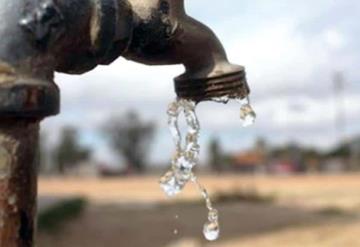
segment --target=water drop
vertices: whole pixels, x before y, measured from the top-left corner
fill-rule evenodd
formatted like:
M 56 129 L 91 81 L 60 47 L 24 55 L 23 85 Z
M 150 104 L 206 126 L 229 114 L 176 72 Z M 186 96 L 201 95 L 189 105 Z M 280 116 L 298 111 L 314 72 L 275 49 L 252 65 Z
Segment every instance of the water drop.
M 212 222 L 218 221 L 218 211 L 215 209 L 211 209 L 209 212 L 208 216 L 208 220 Z
M 250 105 L 245 106 L 241 107 L 241 110 L 240 117 L 243 121 L 243 127 L 247 127 L 253 125 L 255 122 L 256 118 L 256 114 L 252 109 Z
M 254 124 L 256 119 L 256 114 L 252 108 L 250 104 L 249 98 L 244 98 L 246 99 L 237 99 L 237 101 L 241 104 L 240 113 L 240 118 L 243 122 L 243 127 L 247 127 L 250 126 Z
M 173 231 L 174 235 L 178 235 L 178 230 L 176 229 L 174 229 L 174 233 Z
M 218 239 L 220 235 L 220 230 L 219 225 L 217 221 L 210 221 L 206 222 L 203 229 L 203 233 L 206 239 L 210 241 L 214 241 Z
M 161 187 L 164 191 L 167 196 L 172 197 L 176 195 L 182 190 L 182 186 L 178 182 L 173 171 L 168 171 L 166 174 L 161 177 L 160 181 L 160 185 Z
M 227 96 L 224 96 L 220 97 L 212 98 L 212 101 L 216 102 L 221 103 L 227 104 L 229 102 L 230 98 Z

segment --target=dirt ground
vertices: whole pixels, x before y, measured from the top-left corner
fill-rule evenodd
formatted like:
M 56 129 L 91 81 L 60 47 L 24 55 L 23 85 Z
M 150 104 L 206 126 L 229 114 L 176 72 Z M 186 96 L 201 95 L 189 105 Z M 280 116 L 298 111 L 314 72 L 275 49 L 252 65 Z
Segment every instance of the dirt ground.
M 288 205 L 313 208 L 317 207 L 321 208 L 329 205 L 349 209 L 358 208 L 360 205 L 360 174 L 354 174 L 350 175 L 318 175 L 296 176 L 239 176 L 233 175 L 205 176 L 199 175 L 200 180 L 212 195 L 217 193 L 244 190 L 256 190 L 261 193 L 275 196 L 278 202 Z M 121 203 L 149 203 L 170 202 L 159 188 L 158 179 L 160 178 L 152 175 L 147 177 L 133 177 L 103 180 L 94 178 L 41 178 L 39 184 L 39 190 L 40 196 L 57 196 L 64 197 L 81 195 L 98 204 Z M 190 184 L 182 194 L 173 201 L 193 200 L 199 198 L 199 192 Z
M 89 199 L 89 206 L 81 217 L 70 222 L 60 231 L 53 233 L 39 233 L 38 247 L 45 247 L 145 247 L 232 247 L 249 246 L 253 247 L 292 246 L 320 247 L 335 246 L 360 246 L 359 234 L 360 230 L 360 174 L 354 175 L 328 176 L 265 177 L 222 176 L 200 176 L 202 181 L 212 194 L 223 192 L 247 190 L 256 190 L 262 194 L 272 195 L 275 199 L 275 203 L 257 203 L 241 202 L 221 203 L 216 205 L 220 212 L 222 231 L 220 240 L 214 243 L 205 242 L 201 234 L 202 226 L 206 218 L 206 210 L 202 204 L 190 202 L 199 197 L 197 191 L 191 187 L 187 188 L 184 194 L 176 200 L 169 201 L 162 193 L 157 183 L 157 177 L 138 177 L 107 180 L 69 178 L 65 179 L 40 179 L 40 196 L 83 196 Z M 319 209 L 329 213 L 319 213 Z M 174 234 L 175 229 L 179 234 Z

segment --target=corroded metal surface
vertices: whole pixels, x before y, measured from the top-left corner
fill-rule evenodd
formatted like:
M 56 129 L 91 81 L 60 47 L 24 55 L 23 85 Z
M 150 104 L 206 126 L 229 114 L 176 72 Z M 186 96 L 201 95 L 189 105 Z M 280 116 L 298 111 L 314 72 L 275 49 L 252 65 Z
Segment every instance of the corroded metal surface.
M 35 222 L 37 187 L 36 179 L 37 168 L 36 163 L 37 145 L 39 125 L 37 121 L 21 120 L 2 120 L 0 123 L 0 246 L 13 247 L 32 247 L 34 243 Z
M 43 117 L 56 114 L 59 112 L 59 91 L 55 84 L 51 83 L 42 83 L 38 82 L 33 85 L 26 83 L 22 83 L 19 81 L 13 84 L 0 86 L 0 116 L 3 117 L 30 117 L 30 118 L 35 116 L 39 117 Z

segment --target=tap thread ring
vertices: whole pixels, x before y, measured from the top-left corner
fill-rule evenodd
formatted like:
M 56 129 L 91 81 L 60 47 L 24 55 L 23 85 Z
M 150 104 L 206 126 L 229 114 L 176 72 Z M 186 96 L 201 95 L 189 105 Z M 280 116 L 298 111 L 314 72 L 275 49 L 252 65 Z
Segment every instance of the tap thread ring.
M 175 90 L 178 97 L 181 98 L 192 100 L 196 102 L 206 101 L 210 101 L 216 98 L 224 97 L 228 97 L 229 99 L 236 98 L 243 98 L 247 97 L 250 92 L 249 87 L 247 83 L 245 71 L 239 71 L 219 76 L 206 78 L 186 79 L 187 80 L 179 79 L 175 79 Z

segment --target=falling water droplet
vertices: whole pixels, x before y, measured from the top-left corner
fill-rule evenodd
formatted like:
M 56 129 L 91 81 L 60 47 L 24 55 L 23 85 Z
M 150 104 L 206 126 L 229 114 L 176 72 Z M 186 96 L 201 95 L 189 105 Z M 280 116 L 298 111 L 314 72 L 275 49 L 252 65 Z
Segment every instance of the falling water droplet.
M 247 127 L 253 125 L 255 122 L 256 118 L 256 114 L 252 108 L 250 104 L 249 98 L 244 98 L 246 99 L 238 99 L 237 101 L 241 104 L 240 113 L 240 118 L 243 122 L 243 127 Z
M 214 241 L 218 239 L 220 235 L 220 230 L 219 225 L 217 221 L 209 221 L 204 224 L 203 233 L 206 239 L 210 241 Z
M 243 106 L 241 109 L 240 117 L 243 121 L 243 127 L 247 127 L 252 125 L 254 124 L 256 119 L 256 115 L 255 113 L 250 106 L 250 105 L 246 106 Z
M 209 212 L 208 216 L 208 220 L 214 222 L 214 221 L 218 221 L 218 211 L 215 209 L 211 209 Z
M 174 229 L 174 233 L 173 231 L 174 235 L 178 235 L 178 229 Z
M 166 174 L 161 177 L 160 181 L 160 185 L 161 187 L 164 191 L 167 196 L 172 197 L 178 194 L 182 189 L 182 185 L 178 183 L 178 182 L 173 171 L 168 171 Z

